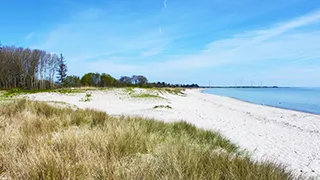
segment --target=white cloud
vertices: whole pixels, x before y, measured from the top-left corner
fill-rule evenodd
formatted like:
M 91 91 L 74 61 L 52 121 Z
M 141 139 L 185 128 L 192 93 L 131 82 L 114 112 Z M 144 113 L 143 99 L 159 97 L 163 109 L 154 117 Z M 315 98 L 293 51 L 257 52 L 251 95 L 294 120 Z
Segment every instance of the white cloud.
M 291 31 L 293 30 L 316 23 L 320 23 L 320 11 L 316 12 L 285 23 L 279 24 L 274 27 L 262 30 L 255 30 L 241 34 L 235 35 L 231 38 L 219 40 L 209 43 L 206 48 L 199 53 L 185 56 L 183 56 L 177 60 L 172 60 L 165 62 L 166 66 L 174 68 L 185 68 L 183 69 L 201 68 L 226 64 L 238 64 L 251 62 L 271 60 L 273 61 L 293 58 L 293 60 L 320 56 L 320 42 L 320 30 L 306 31 Z
M 164 8 L 167 8 L 167 0 L 164 0 Z

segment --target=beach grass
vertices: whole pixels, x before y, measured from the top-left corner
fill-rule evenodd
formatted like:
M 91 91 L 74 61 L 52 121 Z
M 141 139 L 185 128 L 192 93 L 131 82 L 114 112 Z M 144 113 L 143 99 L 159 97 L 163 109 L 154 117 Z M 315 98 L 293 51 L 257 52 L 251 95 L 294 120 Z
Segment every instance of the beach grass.
M 20 95 L 29 94 L 44 93 L 48 93 L 52 92 L 53 93 L 68 94 L 85 93 L 89 91 L 103 91 L 112 90 L 115 88 L 102 88 L 86 87 L 82 87 L 80 88 L 69 88 L 51 89 L 41 89 L 27 90 L 18 88 L 14 88 L 10 90 L 0 92 L 0 97 L 4 97 L 9 98 L 14 97 Z
M 136 98 L 153 98 L 164 99 L 164 98 L 158 95 L 152 94 L 143 93 L 139 94 L 135 94 L 131 95 L 131 97 Z
M 129 87 L 128 87 L 124 90 L 130 95 L 131 95 L 135 92 L 134 89 L 135 88 Z
M 153 107 L 153 109 L 157 109 L 161 108 L 172 109 L 172 107 L 168 105 L 157 105 Z
M 85 92 L 85 90 L 71 88 L 55 89 L 42 89 L 36 90 L 38 89 L 32 90 L 27 90 L 16 88 L 12 88 L 14 89 L 9 90 L 2 94 L 2 96 L 7 97 L 14 97 L 20 95 L 27 94 L 31 94 L 42 93 L 51 92 L 65 94 L 78 93 Z
M 184 94 L 185 89 L 181 88 L 165 88 L 164 91 L 166 91 L 168 93 L 176 95 L 184 95 L 185 93 Z
M 0 179 L 173 179 L 238 179 L 292 179 L 293 175 L 281 166 L 273 163 L 263 162 L 255 162 L 236 146 L 216 132 L 199 129 L 185 122 L 169 123 L 135 117 L 114 117 L 100 111 L 53 107 L 44 103 L 22 100 L 17 100 L 0 106 Z
M 185 93 L 184 94 L 185 89 L 183 88 L 152 88 L 147 90 L 152 91 L 156 91 L 162 94 L 167 93 L 175 95 L 184 95 Z

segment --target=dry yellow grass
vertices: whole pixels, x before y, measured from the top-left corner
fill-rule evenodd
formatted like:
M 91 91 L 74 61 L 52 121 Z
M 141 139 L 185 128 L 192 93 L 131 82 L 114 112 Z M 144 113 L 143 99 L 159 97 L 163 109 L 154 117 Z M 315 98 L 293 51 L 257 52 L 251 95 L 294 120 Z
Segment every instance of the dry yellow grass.
M 251 161 L 247 156 L 240 153 L 237 147 L 216 133 L 199 129 L 193 126 L 183 122 L 167 124 L 163 122 L 138 118 L 122 117 L 118 118 L 109 116 L 105 113 L 91 110 L 73 110 L 69 108 L 56 108 L 43 103 L 21 100 L 6 104 L 1 104 L 0 110 L 0 178 L 17 179 L 229 179 L 289 179 L 293 178 L 290 172 L 285 171 L 283 167 L 270 163 L 259 163 Z

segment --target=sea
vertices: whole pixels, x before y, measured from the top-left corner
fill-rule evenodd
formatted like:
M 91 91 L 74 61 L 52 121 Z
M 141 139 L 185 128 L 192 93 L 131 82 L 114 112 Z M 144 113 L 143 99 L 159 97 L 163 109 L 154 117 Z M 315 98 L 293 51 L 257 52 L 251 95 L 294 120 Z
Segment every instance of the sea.
M 291 87 L 280 87 L 278 88 L 214 88 L 206 89 L 202 92 L 206 93 L 218 95 L 225 96 L 245 101 L 253 103 L 281 108 L 310 113 L 315 114 L 320 114 L 320 88 Z

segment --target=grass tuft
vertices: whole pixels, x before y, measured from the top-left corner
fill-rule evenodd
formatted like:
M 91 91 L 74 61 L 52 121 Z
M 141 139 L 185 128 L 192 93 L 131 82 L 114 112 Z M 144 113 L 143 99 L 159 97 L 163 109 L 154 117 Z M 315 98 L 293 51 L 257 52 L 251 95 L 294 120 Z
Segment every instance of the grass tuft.
M 135 92 L 134 88 L 130 87 L 128 87 L 124 90 L 130 95 L 131 95 Z
M 183 95 L 186 94 L 182 91 L 186 91 L 182 88 L 166 88 L 164 89 L 167 93 L 177 95 Z
M 90 93 L 86 93 L 85 97 L 83 99 L 82 97 L 80 101 L 87 102 L 91 101 L 92 97 L 92 94 Z
M 43 103 L 24 100 L 20 100 L 0 106 L 0 178 L 7 179 L 232 179 L 293 179 L 294 177 L 291 172 L 286 171 L 282 166 L 266 162 L 254 162 L 235 145 L 215 132 L 203 130 L 185 122 L 171 123 L 167 124 L 161 121 L 157 121 L 135 117 L 127 117 L 123 116 L 118 118 L 110 116 L 103 112 L 86 109 L 74 110 L 70 108 L 58 108 Z
M 148 94 L 135 94 L 131 96 L 134 98 L 155 98 L 164 99 L 162 97 L 158 95 Z
M 172 109 L 172 107 L 168 105 L 164 106 L 166 105 L 156 105 L 156 107 L 155 105 L 153 109 L 163 108 Z

